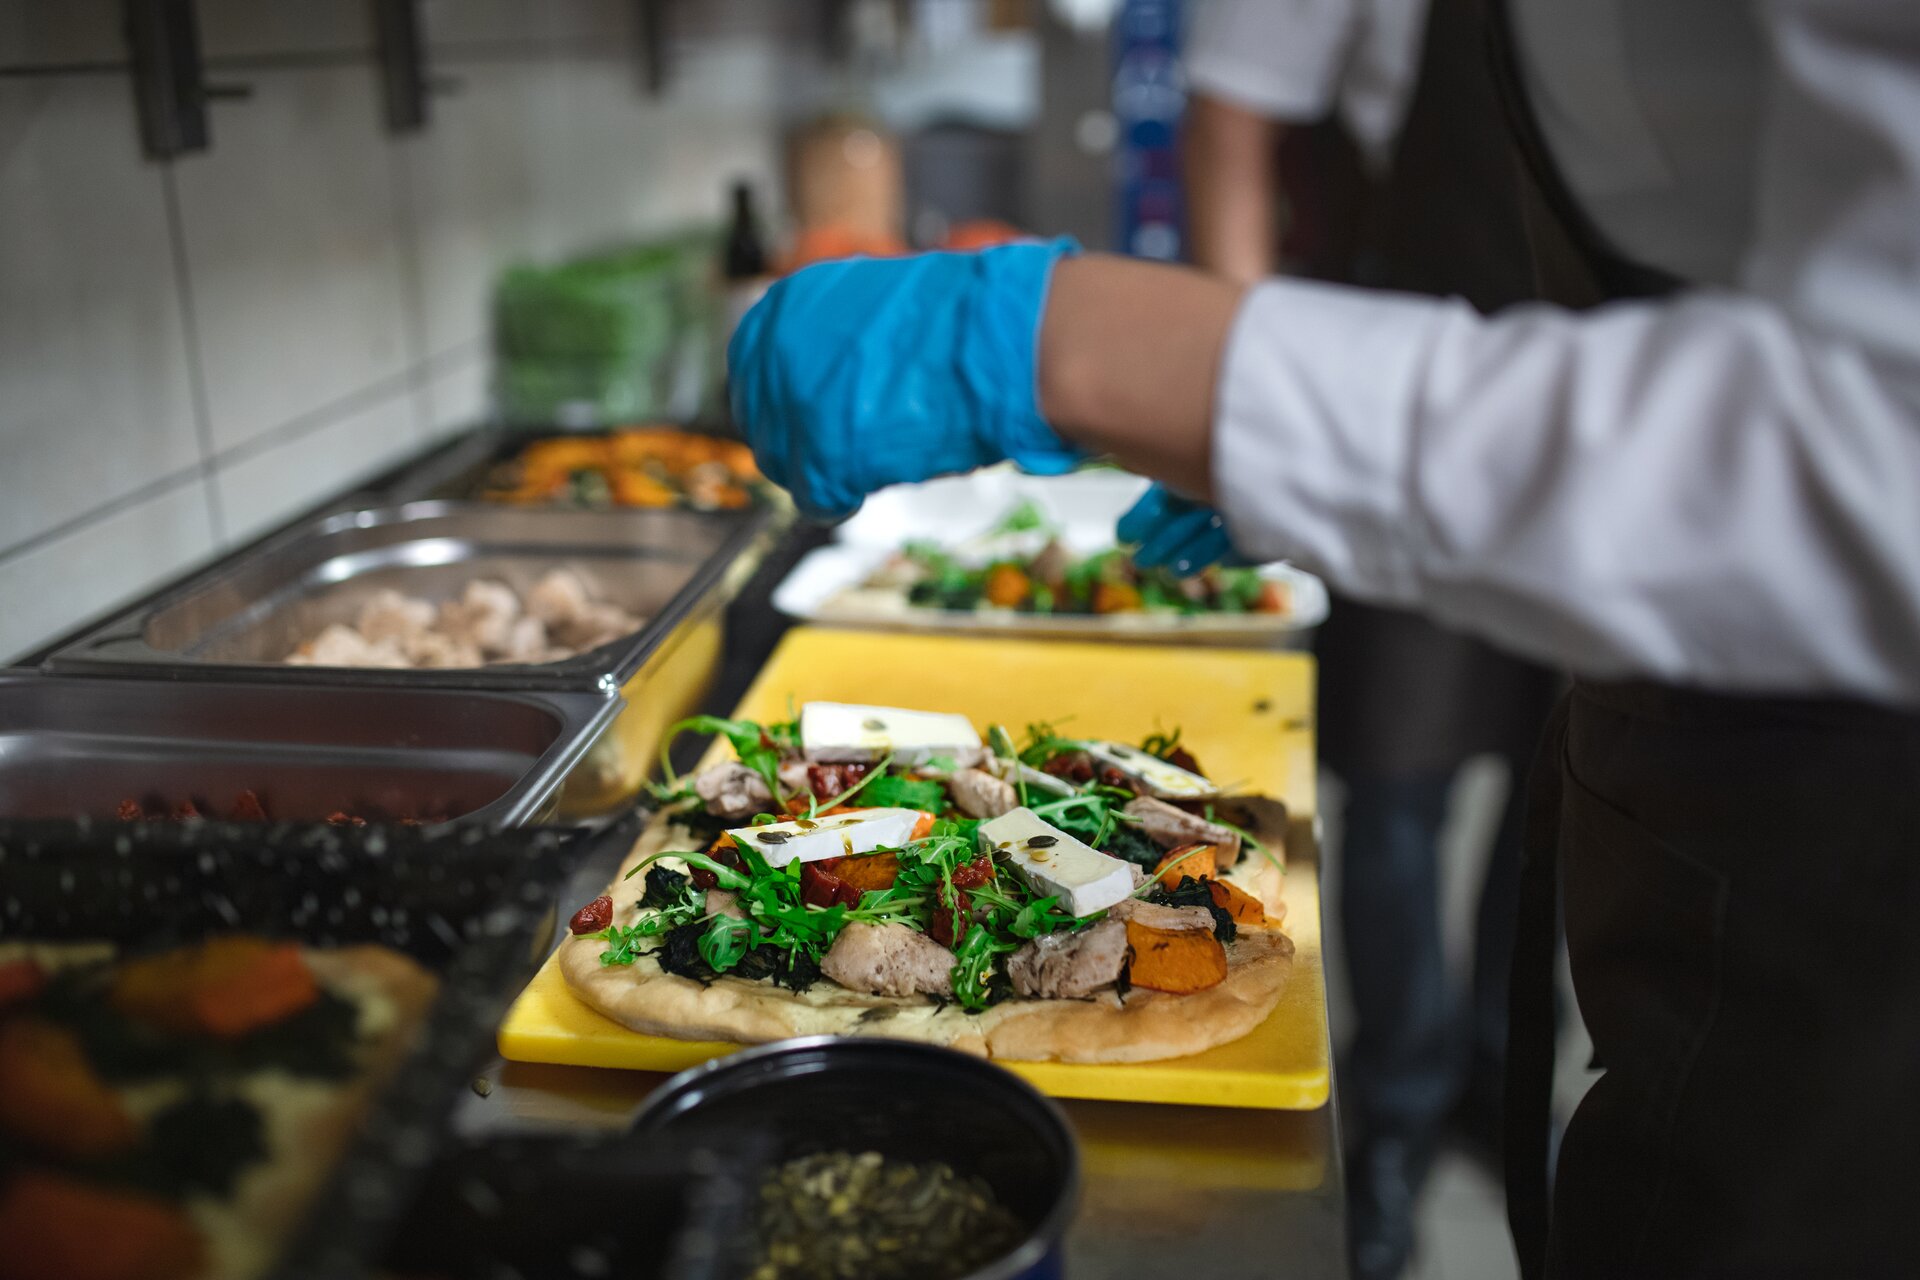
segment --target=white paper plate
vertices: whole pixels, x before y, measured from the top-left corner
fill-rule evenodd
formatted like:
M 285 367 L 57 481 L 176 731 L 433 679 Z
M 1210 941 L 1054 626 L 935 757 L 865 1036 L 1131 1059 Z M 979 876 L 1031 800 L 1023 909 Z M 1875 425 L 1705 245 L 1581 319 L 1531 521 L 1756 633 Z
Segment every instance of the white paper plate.
M 1273 642 L 1322 623 L 1329 609 L 1326 589 L 1317 577 L 1282 563 L 1260 567 L 1261 576 L 1287 584 L 1292 607 L 1288 614 L 1114 615 L 1041 615 L 996 609 L 961 612 L 915 607 L 896 591 L 862 590 L 860 585 L 907 541 L 926 540 L 966 559 L 1039 550 L 1043 535 L 984 536 L 1022 499 L 1029 499 L 1056 525 L 1062 541 L 1077 555 L 1090 555 L 1113 545 L 1115 523 L 1147 487 L 1147 481 L 1122 471 L 1094 470 L 1061 477 L 1034 477 L 1005 467 L 881 491 L 836 530 L 837 542 L 806 555 L 775 590 L 773 604 L 796 619 L 912 630 L 936 630 L 1160 641 L 1173 639 L 1238 644 Z

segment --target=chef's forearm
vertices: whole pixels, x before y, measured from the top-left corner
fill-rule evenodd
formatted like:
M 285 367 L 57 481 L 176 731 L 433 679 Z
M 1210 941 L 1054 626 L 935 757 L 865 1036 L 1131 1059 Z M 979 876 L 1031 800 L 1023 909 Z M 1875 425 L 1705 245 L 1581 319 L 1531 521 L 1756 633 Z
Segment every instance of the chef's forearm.
M 1054 271 L 1041 331 L 1038 376 L 1043 413 L 1060 434 L 1092 452 L 1111 454 L 1129 467 L 1197 498 L 1210 499 L 1215 384 L 1227 335 L 1244 290 L 1239 285 L 1189 269 L 1100 255 L 1063 260 Z
M 1275 192 L 1277 188 L 1276 151 L 1284 124 L 1251 110 L 1207 95 L 1195 95 L 1189 103 L 1185 139 L 1185 171 L 1192 259 L 1197 266 L 1245 286 L 1274 273 Z

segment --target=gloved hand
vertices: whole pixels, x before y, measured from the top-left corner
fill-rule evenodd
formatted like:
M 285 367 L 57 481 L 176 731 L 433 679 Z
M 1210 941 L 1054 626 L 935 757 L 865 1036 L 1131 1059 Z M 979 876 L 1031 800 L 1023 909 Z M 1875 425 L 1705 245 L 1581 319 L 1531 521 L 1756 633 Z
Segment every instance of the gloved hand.
M 1009 459 L 1030 472 L 1054 475 L 1071 469 L 1083 453 L 1060 439 L 1039 414 L 1036 374 L 1039 329 L 1052 269 L 1060 258 L 1079 252 L 1075 241 L 1064 239 L 1001 246 L 974 253 L 936 253 L 893 259 L 854 259 L 813 265 L 774 285 L 743 319 L 728 348 L 731 408 L 765 475 L 788 490 L 802 511 L 821 520 L 849 516 L 871 492 L 887 485 L 966 471 Z
M 1116 535 L 1122 544 L 1137 544 L 1133 559 L 1141 568 L 1167 567 L 1180 577 L 1192 576 L 1215 564 L 1244 565 L 1250 563 L 1234 550 L 1220 514 L 1211 507 L 1180 496 L 1156 483 L 1117 521 Z

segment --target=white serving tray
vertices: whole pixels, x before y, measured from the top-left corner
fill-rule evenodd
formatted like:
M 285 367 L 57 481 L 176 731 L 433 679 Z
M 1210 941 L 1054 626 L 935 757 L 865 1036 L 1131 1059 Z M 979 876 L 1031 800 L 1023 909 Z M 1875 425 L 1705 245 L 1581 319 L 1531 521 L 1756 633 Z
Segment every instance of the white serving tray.
M 881 490 L 836 531 L 836 542 L 804 556 L 775 591 L 772 601 L 782 612 L 803 621 L 904 630 L 1165 641 L 1172 639 L 1227 644 L 1285 643 L 1290 635 L 1320 624 L 1328 612 L 1327 590 L 1318 578 L 1284 563 L 1261 566 L 1261 576 L 1287 584 L 1293 608 L 1287 614 L 1115 615 L 1040 615 L 1004 610 L 949 611 L 910 606 L 898 592 L 860 589 L 860 585 L 907 541 L 929 540 L 954 553 L 987 559 L 993 551 L 1038 551 L 1036 534 L 986 535 L 1021 499 L 1031 500 L 1054 524 L 1062 541 L 1077 555 L 1089 555 L 1113 544 L 1115 523 L 1148 486 L 1143 478 L 1115 470 L 1092 470 L 1059 477 L 1030 476 L 1006 467 Z

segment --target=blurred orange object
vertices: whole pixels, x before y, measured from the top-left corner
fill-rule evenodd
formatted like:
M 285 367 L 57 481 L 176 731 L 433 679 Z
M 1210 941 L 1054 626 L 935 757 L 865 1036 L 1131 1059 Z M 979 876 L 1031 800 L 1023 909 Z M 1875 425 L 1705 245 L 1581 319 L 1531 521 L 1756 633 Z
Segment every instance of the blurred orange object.
M 790 273 L 815 263 L 857 256 L 888 257 L 906 255 L 910 250 L 904 242 L 893 236 L 860 231 L 844 224 L 834 223 L 820 225 L 801 231 L 781 260 L 782 273 Z
M 958 223 L 951 228 L 944 243 L 946 249 L 958 251 L 970 251 L 983 249 L 1031 238 L 1027 233 L 1011 224 L 992 219 L 980 219 Z
M 741 442 L 660 425 L 625 428 L 605 435 L 545 438 L 530 442 L 516 458 L 497 467 L 484 496 L 491 501 L 525 504 L 561 503 L 582 506 L 662 508 L 684 505 L 700 509 L 730 509 L 746 506 L 761 478 L 749 448 Z

